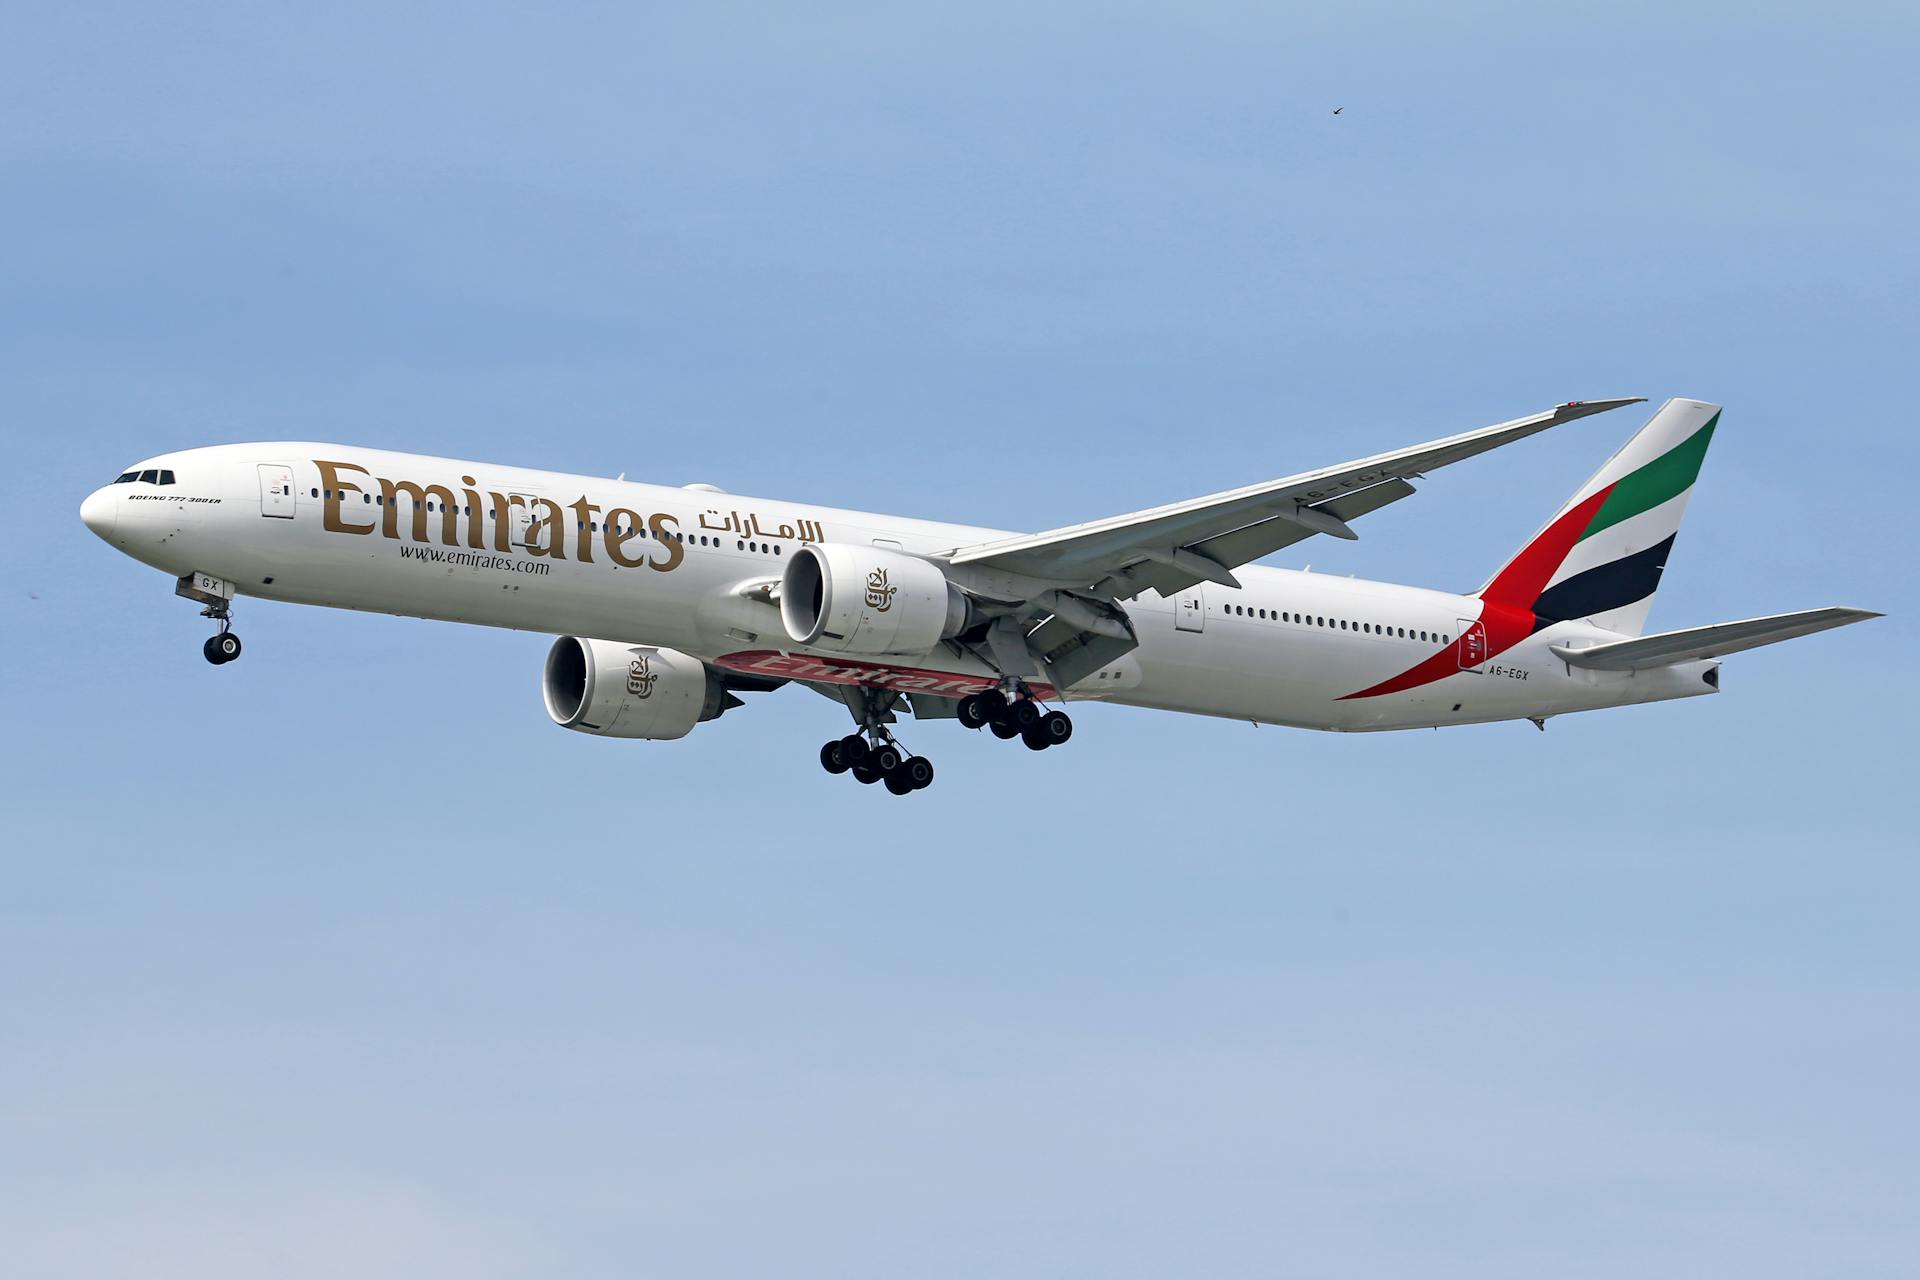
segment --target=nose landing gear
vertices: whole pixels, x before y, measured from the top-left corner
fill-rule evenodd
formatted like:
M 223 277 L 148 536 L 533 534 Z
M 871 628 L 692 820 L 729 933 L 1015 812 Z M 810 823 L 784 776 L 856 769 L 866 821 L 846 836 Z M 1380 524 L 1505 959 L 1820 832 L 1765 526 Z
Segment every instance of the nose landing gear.
M 204 605 L 200 616 L 217 621 L 219 632 L 203 644 L 203 655 L 210 664 L 223 665 L 238 658 L 242 651 L 241 640 L 232 632 L 230 605 L 235 593 L 232 583 L 208 574 L 196 572 L 185 575 L 177 580 L 175 594 Z
M 238 658 L 243 650 L 239 637 L 228 628 L 224 618 L 221 631 L 207 640 L 203 647 L 203 653 L 207 661 L 214 665 L 223 665 Z

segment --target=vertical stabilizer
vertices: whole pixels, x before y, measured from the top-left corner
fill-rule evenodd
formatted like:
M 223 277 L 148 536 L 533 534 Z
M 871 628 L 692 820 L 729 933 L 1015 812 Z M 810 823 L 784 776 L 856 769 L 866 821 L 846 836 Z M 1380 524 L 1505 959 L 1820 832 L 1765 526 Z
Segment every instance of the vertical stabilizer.
M 1489 604 L 1532 611 L 1538 626 L 1579 618 L 1630 636 L 1641 633 L 1707 448 L 1720 419 L 1720 405 L 1676 398 L 1667 402 L 1477 594 Z

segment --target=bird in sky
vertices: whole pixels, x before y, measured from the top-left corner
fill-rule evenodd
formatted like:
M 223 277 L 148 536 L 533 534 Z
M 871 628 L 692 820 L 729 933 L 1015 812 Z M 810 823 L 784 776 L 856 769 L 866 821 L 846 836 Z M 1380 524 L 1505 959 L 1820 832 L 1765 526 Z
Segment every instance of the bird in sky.
M 1338 107 L 1340 108 L 1335 108 L 1332 114 L 1336 115 L 1336 116 L 1340 114 L 1344 111 L 1344 107 Z

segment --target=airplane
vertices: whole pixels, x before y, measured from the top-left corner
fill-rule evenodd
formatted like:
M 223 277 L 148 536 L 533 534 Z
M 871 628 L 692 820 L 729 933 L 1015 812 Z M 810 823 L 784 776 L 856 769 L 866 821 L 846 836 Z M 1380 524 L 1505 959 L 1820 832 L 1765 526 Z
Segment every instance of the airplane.
M 901 719 L 947 720 L 1043 751 L 1072 737 L 1068 702 L 1104 702 L 1317 730 L 1360 732 L 1527 720 L 1718 692 L 1720 657 L 1881 615 L 1854 608 L 1822 608 L 1644 635 L 1645 623 L 1721 408 L 1691 399 L 1669 399 L 1483 586 L 1462 594 L 1253 564 L 1308 537 L 1356 538 L 1352 522 L 1411 495 L 1428 472 L 1640 398 L 1565 402 L 1547 411 L 1392 452 L 1159 507 L 1030 534 L 734 495 L 707 483 L 670 487 L 325 443 L 250 443 L 188 449 L 139 462 L 83 500 L 82 522 L 116 549 L 165 572 L 217 627 L 202 651 L 217 666 L 240 656 L 231 611 L 240 596 L 555 634 L 541 673 L 544 708 L 557 726 L 608 738 L 672 740 L 744 704 L 743 696 L 801 684 L 844 704 L 856 728 L 819 748 L 822 767 L 904 796 L 930 785 L 934 766 L 894 736 Z

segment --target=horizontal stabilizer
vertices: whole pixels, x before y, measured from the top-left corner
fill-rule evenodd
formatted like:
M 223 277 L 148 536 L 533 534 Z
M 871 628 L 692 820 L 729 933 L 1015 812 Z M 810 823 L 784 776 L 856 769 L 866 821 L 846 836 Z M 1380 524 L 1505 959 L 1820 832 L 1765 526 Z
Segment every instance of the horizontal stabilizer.
M 1710 625 L 1587 647 L 1558 644 L 1549 645 L 1552 652 L 1573 666 L 1605 671 L 1627 671 L 1659 667 L 1695 660 L 1718 657 L 1881 616 L 1875 612 L 1850 608 L 1832 607 Z

